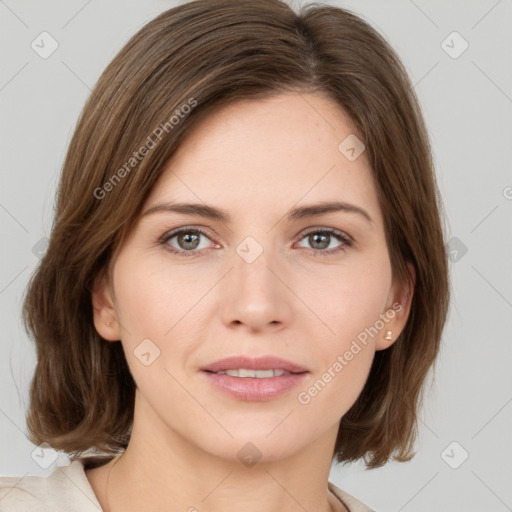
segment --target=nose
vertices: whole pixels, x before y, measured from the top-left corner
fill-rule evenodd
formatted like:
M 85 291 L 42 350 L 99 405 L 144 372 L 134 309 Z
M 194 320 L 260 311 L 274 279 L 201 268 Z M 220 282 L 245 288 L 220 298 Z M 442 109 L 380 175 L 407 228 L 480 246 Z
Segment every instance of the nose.
M 286 273 L 278 263 L 278 258 L 272 254 L 270 249 L 259 249 L 253 241 L 247 240 L 240 244 L 233 256 L 233 266 L 221 284 L 221 302 L 223 321 L 228 326 L 240 326 L 252 331 L 261 331 L 267 329 L 274 331 L 288 324 L 292 317 L 292 307 L 291 302 L 293 295 L 286 284 Z

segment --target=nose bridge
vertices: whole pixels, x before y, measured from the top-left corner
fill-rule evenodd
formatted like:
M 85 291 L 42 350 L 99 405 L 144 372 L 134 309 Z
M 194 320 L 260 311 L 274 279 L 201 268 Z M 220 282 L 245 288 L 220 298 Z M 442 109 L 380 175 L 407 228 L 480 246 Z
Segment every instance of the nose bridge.
M 278 259 L 278 255 L 274 255 L 270 236 L 263 237 L 259 234 L 258 239 L 252 235 L 248 235 L 235 247 L 234 268 L 233 278 L 237 280 L 241 286 L 250 288 L 244 290 L 247 294 L 252 288 L 269 294 L 274 286 L 273 282 L 275 277 L 269 268 L 275 266 L 274 262 Z

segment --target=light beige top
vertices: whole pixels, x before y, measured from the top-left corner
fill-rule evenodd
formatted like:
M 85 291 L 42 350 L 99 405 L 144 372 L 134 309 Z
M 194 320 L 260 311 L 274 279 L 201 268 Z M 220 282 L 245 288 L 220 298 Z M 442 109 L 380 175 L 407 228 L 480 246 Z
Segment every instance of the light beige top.
M 76 459 L 67 466 L 59 466 L 47 477 L 34 476 L 16 477 L 0 477 L 0 512 L 103 512 L 85 473 L 84 459 Z M 350 512 L 375 512 L 365 505 L 329 481 L 327 486 L 338 498 Z M 86 468 L 97 465 L 98 458 L 88 457 Z

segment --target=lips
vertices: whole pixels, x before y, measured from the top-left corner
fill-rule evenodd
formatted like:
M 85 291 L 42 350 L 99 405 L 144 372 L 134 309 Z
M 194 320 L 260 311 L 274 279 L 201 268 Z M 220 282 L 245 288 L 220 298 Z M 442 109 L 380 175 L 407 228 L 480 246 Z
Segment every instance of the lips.
M 307 369 L 293 362 L 274 356 L 251 357 L 241 355 L 225 358 L 204 366 L 201 370 L 215 373 L 221 371 L 242 369 L 255 370 L 275 370 L 280 369 L 293 374 L 304 373 L 309 371 Z

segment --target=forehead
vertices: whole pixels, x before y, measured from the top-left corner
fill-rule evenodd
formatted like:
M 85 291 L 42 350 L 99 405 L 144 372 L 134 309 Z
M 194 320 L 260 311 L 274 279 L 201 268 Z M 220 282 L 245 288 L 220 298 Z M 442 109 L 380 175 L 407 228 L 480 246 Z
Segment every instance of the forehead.
M 379 218 L 377 198 L 372 176 L 364 152 L 356 160 L 350 161 L 339 148 L 340 143 L 355 132 L 351 119 L 333 100 L 321 93 L 279 94 L 264 100 L 243 100 L 228 105 L 207 117 L 189 133 L 168 163 L 146 202 L 146 207 L 160 201 L 185 202 L 216 204 L 242 215 L 251 212 L 263 215 L 269 208 L 287 210 L 297 204 L 324 201 L 345 201 L 359 204 L 373 213 L 372 218 Z

